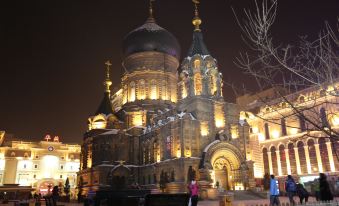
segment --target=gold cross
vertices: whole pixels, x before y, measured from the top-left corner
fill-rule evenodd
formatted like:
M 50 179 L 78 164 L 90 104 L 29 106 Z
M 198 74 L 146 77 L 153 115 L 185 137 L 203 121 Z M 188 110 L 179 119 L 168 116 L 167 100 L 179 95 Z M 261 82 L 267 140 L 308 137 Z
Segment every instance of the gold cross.
M 105 63 L 106 66 L 109 67 L 113 65 L 111 63 L 110 60 L 107 60 Z

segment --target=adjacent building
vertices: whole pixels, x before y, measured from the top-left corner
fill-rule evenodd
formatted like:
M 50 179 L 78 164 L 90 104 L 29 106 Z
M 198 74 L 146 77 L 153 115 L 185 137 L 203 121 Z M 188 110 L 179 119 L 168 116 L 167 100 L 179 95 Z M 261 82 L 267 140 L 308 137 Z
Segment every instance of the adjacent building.
M 52 138 L 47 134 L 43 141 L 35 142 L 28 142 L 7 138 L 3 131 L 0 137 L 0 185 L 18 184 L 20 186 L 31 186 L 37 193 L 46 194 L 55 186 L 59 186 L 63 187 L 67 178 L 69 179 L 71 190 L 71 195 L 75 196 L 75 189 L 77 185 L 77 172 L 79 171 L 80 163 L 80 153 L 81 149 L 80 145 L 72 144 L 65 144 L 61 142 L 58 136 Z

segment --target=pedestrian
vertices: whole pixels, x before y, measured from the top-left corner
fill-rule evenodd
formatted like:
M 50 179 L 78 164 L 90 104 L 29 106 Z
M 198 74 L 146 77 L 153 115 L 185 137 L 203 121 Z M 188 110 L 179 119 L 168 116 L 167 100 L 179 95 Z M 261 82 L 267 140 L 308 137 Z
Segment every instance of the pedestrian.
M 274 206 L 275 205 L 280 206 L 279 193 L 278 185 L 274 175 L 273 174 L 269 177 L 271 177 L 270 182 L 270 206 Z
M 287 179 L 285 183 L 285 190 L 287 194 L 289 199 L 290 205 L 294 206 L 295 204 L 295 202 L 293 198 L 296 192 L 296 184 L 294 180 L 290 174 L 289 176 L 288 174 Z
M 59 187 L 58 186 L 54 186 L 52 192 L 52 197 L 53 205 L 57 205 L 57 202 L 59 198 Z
M 305 199 L 305 203 L 309 202 L 308 201 L 309 194 L 308 192 L 301 183 L 298 183 L 296 186 L 296 192 L 299 197 L 300 201 L 300 204 L 302 204 L 304 199 Z
M 333 196 L 330 189 L 329 184 L 327 180 L 327 178 L 325 174 L 324 173 L 320 173 L 319 176 L 319 184 L 320 196 L 320 200 L 323 201 L 328 201 L 333 200 Z
M 194 180 L 196 179 L 193 179 L 190 184 L 189 186 L 190 198 L 191 206 L 197 206 L 198 200 L 199 187 L 196 181 Z
M 320 193 L 319 182 L 319 178 L 318 178 L 314 180 L 313 184 L 312 184 L 315 195 L 316 201 L 319 201 L 320 199 Z

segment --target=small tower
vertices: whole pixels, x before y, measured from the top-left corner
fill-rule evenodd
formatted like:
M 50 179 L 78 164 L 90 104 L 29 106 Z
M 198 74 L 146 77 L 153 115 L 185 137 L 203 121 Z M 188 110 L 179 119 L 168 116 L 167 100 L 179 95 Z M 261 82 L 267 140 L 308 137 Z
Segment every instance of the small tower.
M 98 108 L 95 114 L 97 115 L 100 114 L 104 114 L 106 115 L 113 114 L 112 103 L 111 105 L 110 96 L 110 86 L 112 85 L 112 81 L 110 79 L 110 71 L 111 63 L 109 60 L 105 62 L 106 68 L 106 77 L 103 83 L 103 84 L 105 88 L 104 92 L 104 96 L 99 107 Z
M 202 20 L 199 16 L 198 6 L 199 2 L 198 0 L 193 0 L 195 10 L 194 15 L 192 22 L 194 26 L 193 37 L 192 43 L 188 52 L 188 54 L 184 59 L 181 66 L 182 70 L 180 75 L 179 90 L 179 99 L 184 99 L 190 97 L 198 96 L 202 96 L 212 98 L 218 98 L 222 97 L 222 74 L 218 70 L 217 65 L 217 61 L 210 54 L 203 40 L 203 35 L 200 26 L 202 24 Z
M 225 119 L 225 103 L 222 96 L 222 74 L 218 71 L 217 62 L 210 54 L 203 40 L 203 36 L 201 28 L 202 21 L 199 15 L 198 5 L 200 1 L 196 0 L 193 0 L 194 6 L 194 16 L 192 20 L 192 23 L 194 27 L 193 34 L 193 40 L 187 55 L 182 62 L 181 67 L 180 79 L 178 85 L 178 93 L 179 99 L 178 110 L 192 113 L 200 123 L 200 132 L 201 136 L 195 140 L 201 145 L 206 145 L 215 138 L 215 134 L 224 129 L 226 124 Z

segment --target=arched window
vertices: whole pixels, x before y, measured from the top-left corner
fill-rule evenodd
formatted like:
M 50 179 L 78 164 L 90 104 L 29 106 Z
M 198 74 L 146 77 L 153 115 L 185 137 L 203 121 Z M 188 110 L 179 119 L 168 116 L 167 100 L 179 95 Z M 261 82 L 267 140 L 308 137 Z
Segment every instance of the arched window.
M 129 86 L 129 102 L 131 102 L 135 101 L 135 92 L 136 88 L 134 87 L 136 87 L 135 82 L 132 81 Z
M 145 99 L 146 95 L 145 88 L 145 79 L 144 81 L 143 79 L 139 81 L 138 86 L 138 99 L 141 100 Z
M 286 175 L 288 173 L 287 170 L 287 165 L 285 151 L 285 147 L 284 145 L 280 145 L 279 148 L 280 159 L 281 165 L 282 175 Z
M 201 75 L 200 73 L 196 73 L 194 76 L 194 85 L 195 95 L 201 95 L 202 91 L 202 82 Z
M 268 123 L 266 123 L 264 124 L 265 134 L 265 139 L 268 140 L 270 139 L 269 128 Z
M 156 161 L 156 162 L 160 161 L 160 152 L 159 145 L 156 139 L 153 143 L 153 162 Z
M 289 158 L 290 162 L 291 174 L 297 174 L 296 160 L 295 156 L 294 145 L 293 143 L 289 143 L 288 146 L 288 150 Z
M 306 157 L 305 153 L 304 144 L 302 141 L 299 141 L 297 144 L 298 152 L 299 156 L 299 160 L 301 169 L 301 173 L 303 174 L 307 174 L 307 168 Z
M 267 148 L 263 148 L 262 153 L 263 151 L 263 164 L 264 174 L 270 174 L 270 171 L 268 157 L 268 152 Z
M 200 67 L 200 61 L 201 60 L 198 59 L 194 60 L 194 66 L 193 64 L 194 68 L 195 69 L 199 69 Z
M 313 139 L 309 139 L 307 143 L 309 152 L 309 155 L 311 167 L 312 173 L 318 173 L 319 171 L 318 166 L 317 157 L 315 149 L 315 144 Z
M 158 99 L 157 84 L 156 80 L 151 80 L 150 87 L 150 99 Z
M 271 154 L 272 164 L 272 170 L 273 174 L 277 175 L 278 173 L 278 164 L 276 152 L 276 149 L 273 145 L 270 150 Z
M 329 159 L 327 147 L 325 138 L 321 137 L 323 138 L 319 138 L 318 143 L 319 141 L 319 146 L 321 158 L 322 162 L 323 172 L 327 172 L 331 171 Z

